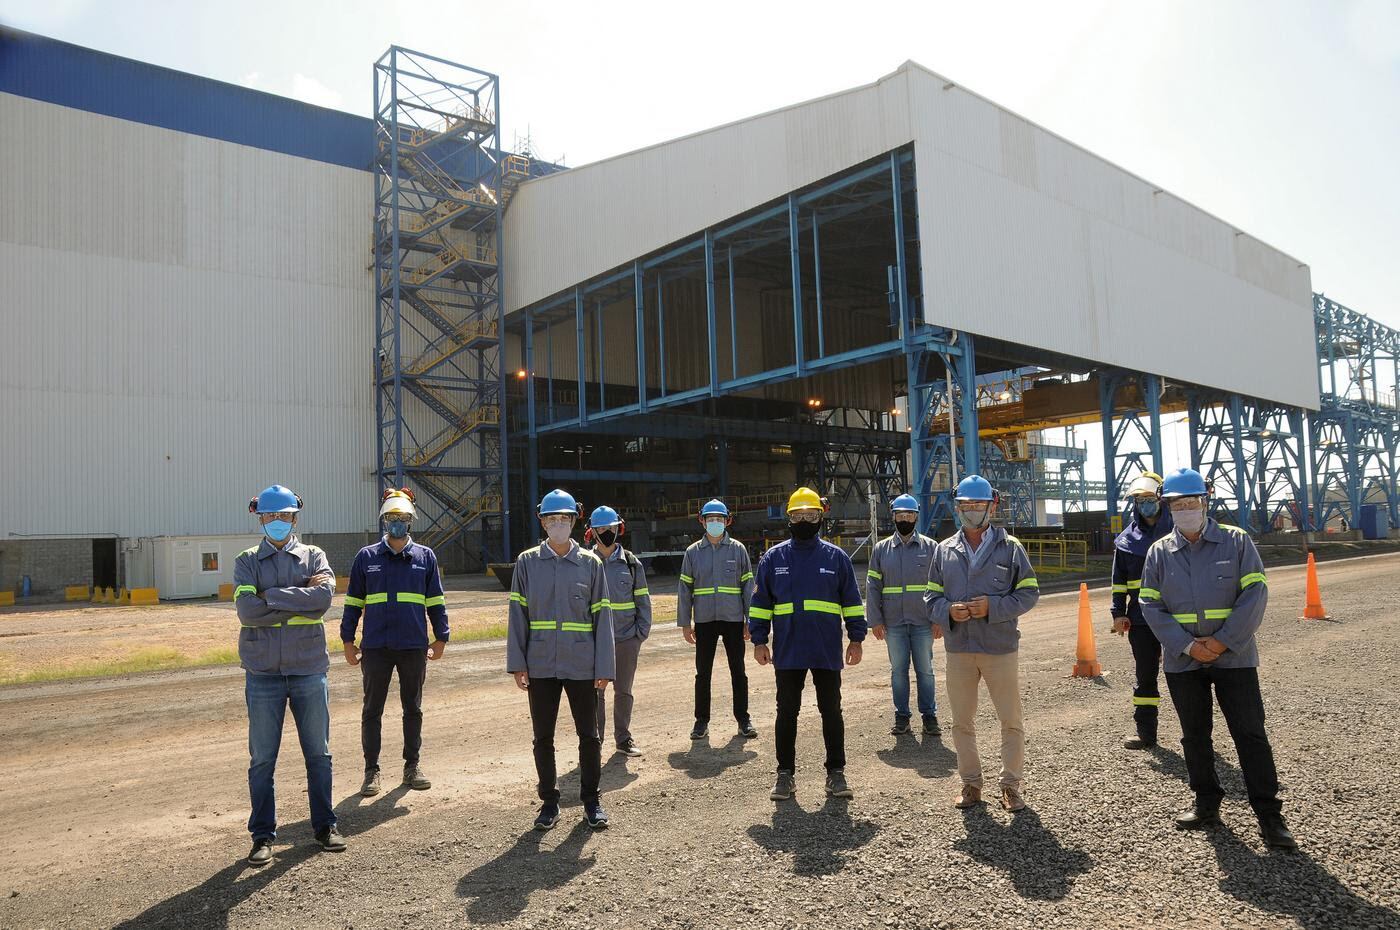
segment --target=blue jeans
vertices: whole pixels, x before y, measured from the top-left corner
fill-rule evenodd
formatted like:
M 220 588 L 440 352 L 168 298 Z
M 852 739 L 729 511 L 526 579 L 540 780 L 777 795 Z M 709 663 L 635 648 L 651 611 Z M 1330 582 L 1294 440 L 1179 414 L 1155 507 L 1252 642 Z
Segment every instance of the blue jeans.
M 886 627 L 885 637 L 891 666 L 891 682 L 896 715 L 910 718 L 910 689 L 908 669 L 912 659 L 917 685 L 917 702 L 920 713 L 925 716 L 936 714 L 936 685 L 933 667 L 932 649 L 933 639 L 931 626 L 927 624 L 901 624 Z
M 248 774 L 252 811 L 247 827 L 254 839 L 275 839 L 277 825 L 274 780 L 274 772 L 281 742 L 286 706 L 290 703 L 307 772 L 309 803 L 313 829 L 317 832 L 337 825 L 332 805 L 332 759 L 329 747 L 329 715 L 327 678 L 325 674 L 293 676 L 268 675 L 246 672 L 245 695 L 249 718 L 249 750 L 251 759 Z

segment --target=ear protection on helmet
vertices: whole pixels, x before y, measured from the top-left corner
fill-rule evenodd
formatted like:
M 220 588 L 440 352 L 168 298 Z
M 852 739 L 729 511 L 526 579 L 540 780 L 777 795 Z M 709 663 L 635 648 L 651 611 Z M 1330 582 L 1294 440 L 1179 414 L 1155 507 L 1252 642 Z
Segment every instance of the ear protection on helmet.
M 248 509 L 250 513 L 255 515 L 258 513 L 257 506 L 258 498 L 255 496 L 250 499 Z M 298 509 L 304 509 L 304 501 L 300 495 L 295 495 Z
M 401 495 L 406 496 L 410 502 L 416 504 L 416 497 L 413 491 L 407 487 L 401 488 L 386 488 L 382 491 L 381 498 L 381 504 L 392 496 Z
M 589 526 L 585 531 L 583 539 L 586 544 L 592 544 L 596 538 L 596 533 L 593 527 Z M 616 527 L 617 539 L 620 541 L 626 533 L 626 527 L 625 520 L 620 517 Z

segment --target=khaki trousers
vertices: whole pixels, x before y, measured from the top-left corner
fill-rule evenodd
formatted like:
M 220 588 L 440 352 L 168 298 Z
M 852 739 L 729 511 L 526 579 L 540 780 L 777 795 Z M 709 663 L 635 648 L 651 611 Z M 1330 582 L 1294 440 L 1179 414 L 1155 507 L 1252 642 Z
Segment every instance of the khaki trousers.
M 964 784 L 981 788 L 983 783 L 982 769 L 977 747 L 975 725 L 979 697 L 978 683 L 984 680 L 1001 727 L 1001 758 L 1000 785 L 1019 789 L 1023 772 L 1025 743 L 1019 680 L 1017 652 L 1001 655 L 948 651 L 946 655 L 945 685 L 952 714 L 952 730 L 959 775 Z

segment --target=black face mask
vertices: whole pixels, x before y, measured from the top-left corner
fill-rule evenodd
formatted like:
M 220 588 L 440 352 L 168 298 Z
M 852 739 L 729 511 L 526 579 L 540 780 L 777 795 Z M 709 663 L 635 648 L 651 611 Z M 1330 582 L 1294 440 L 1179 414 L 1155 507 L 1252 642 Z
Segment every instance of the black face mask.
M 794 539 L 803 541 L 810 540 L 816 537 L 820 530 L 820 523 L 798 522 L 789 523 L 788 528 L 790 533 Z
M 600 543 L 605 547 L 611 547 L 617 539 L 617 533 L 612 530 L 605 530 L 597 532 L 597 537 Z
M 915 531 L 916 521 L 895 521 L 895 527 L 899 533 L 906 536 L 910 535 Z

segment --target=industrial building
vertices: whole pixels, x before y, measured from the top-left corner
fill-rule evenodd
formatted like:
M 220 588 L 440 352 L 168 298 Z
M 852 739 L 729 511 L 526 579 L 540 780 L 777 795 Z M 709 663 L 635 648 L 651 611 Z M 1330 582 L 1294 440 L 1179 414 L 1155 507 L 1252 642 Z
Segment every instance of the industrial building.
M 567 170 L 503 145 L 498 76 L 397 47 L 375 63 L 374 117 L 366 119 L 37 37 L 0 32 L 0 266 L 8 356 L 0 402 L 6 436 L 0 466 L 20 489 L 0 504 L 0 588 L 157 584 L 165 597 L 208 595 L 253 533 L 247 498 L 272 481 L 295 487 L 307 500 L 300 530 L 341 569 L 374 533 L 380 488 L 411 485 L 427 518 L 414 532 L 459 572 L 506 560 L 536 538 L 532 509 L 542 490 L 559 485 L 624 513 L 635 550 L 666 554 L 694 536 L 697 501 L 723 495 L 737 511 L 735 534 L 757 550 L 782 526 L 777 506 L 798 482 L 816 485 L 832 502 L 831 536 L 858 539 L 889 518 L 883 502 L 912 487 L 932 528 L 951 515 L 946 491 L 959 475 L 980 470 L 1003 492 L 1003 515 L 1019 528 L 1046 525 L 1049 500 L 1086 535 L 1112 525 L 1126 480 L 1162 461 L 1162 415 L 1188 415 L 1192 463 L 1214 481 L 1217 514 L 1254 532 L 1360 529 L 1375 537 L 1398 525 L 1396 395 L 1400 334 L 1315 292 L 1307 263 L 912 62 L 868 85 Z M 1083 447 L 1045 442 L 1045 432 L 1072 425 L 1102 432 L 1105 481 L 1086 481 Z

